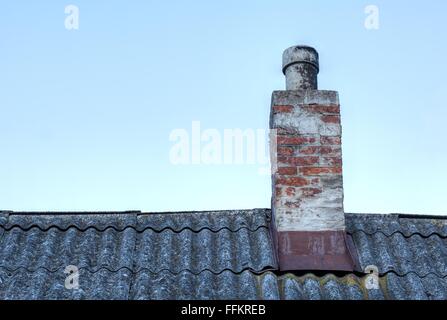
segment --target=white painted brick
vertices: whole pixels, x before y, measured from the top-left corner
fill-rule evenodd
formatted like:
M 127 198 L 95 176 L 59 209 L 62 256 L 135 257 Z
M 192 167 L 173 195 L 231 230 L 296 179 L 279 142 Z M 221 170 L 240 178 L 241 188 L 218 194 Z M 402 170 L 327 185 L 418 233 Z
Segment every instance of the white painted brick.
M 295 209 L 291 210 L 283 209 L 276 209 L 274 213 L 275 215 L 275 221 L 278 231 L 306 231 L 310 232 L 317 231 L 341 231 L 345 230 L 345 220 L 344 213 L 342 208 L 307 208 L 305 209 Z

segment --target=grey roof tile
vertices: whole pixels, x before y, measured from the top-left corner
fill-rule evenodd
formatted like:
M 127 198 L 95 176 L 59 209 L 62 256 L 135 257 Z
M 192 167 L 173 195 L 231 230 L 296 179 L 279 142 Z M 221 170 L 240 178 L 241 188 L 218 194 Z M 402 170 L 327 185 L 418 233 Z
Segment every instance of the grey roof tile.
M 424 237 L 428 237 L 432 235 L 437 234 L 442 237 L 447 237 L 447 221 L 446 217 L 432 218 L 424 218 L 423 216 L 416 218 L 412 216 L 404 215 L 383 215 L 361 214 L 347 214 L 346 217 L 347 228 L 351 234 L 361 231 L 370 235 L 380 232 L 387 236 L 391 236 L 395 233 L 400 233 L 407 237 L 418 234 Z
M 2 226 L 6 225 L 6 222 L 7 224 L 9 214 L 6 212 L 0 211 L 0 226 Z
M 71 290 L 65 288 L 65 275 L 62 270 L 58 272 L 51 272 L 45 269 L 40 269 L 33 272 L 22 269 L 13 272 L 0 268 L 0 299 L 113 299 L 158 300 L 175 299 L 186 300 L 205 299 L 254 300 L 265 299 L 278 300 L 282 299 L 293 300 L 380 300 L 384 299 L 443 300 L 447 298 L 447 280 L 433 275 L 421 277 L 413 273 L 403 276 L 390 273 L 380 279 L 380 289 L 366 290 L 363 279 L 351 274 L 341 278 L 330 274 L 320 277 L 310 274 L 299 277 L 290 274 L 279 276 L 271 272 L 266 272 L 260 275 L 247 271 L 237 274 L 227 270 L 217 275 L 206 270 L 197 275 L 185 270 L 177 275 L 166 271 L 155 273 L 145 270 L 135 273 L 125 269 L 112 272 L 106 269 L 102 269 L 94 273 L 80 269 L 79 282 L 79 289 Z
M 445 278 L 441 278 L 435 275 L 429 275 L 425 277 L 421 277 L 414 273 L 410 273 L 403 277 L 397 275 L 393 273 L 387 274 L 387 293 L 390 299 L 401 300 L 445 300 L 447 296 L 447 281 Z
M 214 232 L 207 229 L 197 232 L 186 229 L 178 233 L 174 232 L 169 229 L 159 233 L 148 229 L 138 235 L 135 257 L 135 270 L 147 269 L 152 272 L 167 270 L 173 273 L 177 273 L 187 270 L 197 274 L 204 270 L 208 270 L 214 273 L 218 273 L 224 270 L 230 270 L 237 272 L 248 269 L 260 272 L 267 268 L 275 268 L 276 264 L 273 255 L 268 229 L 263 227 L 252 232 L 245 228 L 235 232 L 224 229 Z
M 53 300 L 86 299 L 90 300 L 95 299 L 102 299 L 125 300 L 129 298 L 129 294 L 132 277 L 132 273 L 128 270 L 124 269 L 113 272 L 103 269 L 93 273 L 83 270 L 80 271 L 79 284 L 79 289 L 71 290 L 65 288 L 65 280 L 67 275 L 61 270 L 57 272 L 51 272 L 45 269 L 39 269 L 33 272 L 22 269 L 11 272 L 0 267 L 0 299 L 5 300 L 15 300 L 46 299 Z
M 23 229 L 29 229 L 33 227 L 37 227 L 42 230 L 47 230 L 51 228 L 56 228 L 63 230 L 73 227 L 83 231 L 89 228 L 94 228 L 97 230 L 102 231 L 108 228 L 113 228 L 120 231 L 125 229 L 131 227 L 141 232 L 147 229 L 155 231 L 163 231 L 167 229 L 177 232 L 187 229 L 194 231 L 199 231 L 203 229 L 208 229 L 214 231 L 218 231 L 225 228 L 233 231 L 237 231 L 242 228 L 247 228 L 253 231 L 261 227 L 268 227 L 267 221 L 270 210 L 264 209 L 255 209 L 253 210 L 217 211 L 203 212 L 149 213 L 134 212 L 112 213 L 105 212 L 101 213 L 31 213 L 26 212 L 18 213 L 0 213 L 0 225 L 7 229 L 19 226 Z
M 287 299 L 291 300 L 312 299 L 316 300 L 325 299 L 362 299 L 366 298 L 361 280 L 352 275 L 349 279 L 336 277 L 331 275 L 321 279 L 313 275 L 309 275 L 299 278 L 292 275 L 278 276 L 271 272 L 266 272 L 261 275 L 257 275 L 247 271 L 237 274 L 227 271 L 217 275 L 210 272 L 205 271 L 197 275 L 186 272 L 174 275 L 165 272 L 154 274 L 147 272 L 140 272 L 136 277 L 135 283 L 132 289 L 131 298 L 136 299 L 228 299 L 242 299 L 246 300 L 257 299 L 272 300 Z
M 62 213 L 58 214 L 42 213 L 23 213 L 11 213 L 9 216 L 8 223 L 3 226 L 7 229 L 19 226 L 22 229 L 29 229 L 33 227 L 37 227 L 42 230 L 47 230 L 51 228 L 56 228 L 62 230 L 66 230 L 71 227 L 74 227 L 82 231 L 92 228 L 102 231 L 108 228 L 113 228 L 117 230 L 122 230 L 128 227 L 136 228 L 137 213 L 133 212 L 121 213 Z
M 93 272 L 104 267 L 110 270 L 117 270 L 125 267 L 132 270 L 135 244 L 136 240 L 136 231 L 130 228 L 120 231 L 110 228 L 100 232 L 94 228 L 88 228 L 84 232 L 72 227 L 64 231 L 55 228 L 51 228 L 45 231 L 33 226 L 30 230 L 24 230 L 19 227 L 13 227 L 0 238 L 0 266 L 10 270 L 15 270 L 22 268 L 29 270 L 36 270 L 42 267 L 53 272 L 64 268 L 68 265 L 75 265 L 79 268 L 85 268 Z
M 252 231 L 254 231 L 259 228 L 268 226 L 267 220 L 270 210 L 262 209 L 257 209 L 253 210 L 236 210 L 230 211 L 198 212 L 173 213 L 163 214 L 141 214 L 137 216 L 138 232 L 149 228 L 155 231 L 162 231 L 166 229 L 170 229 L 177 232 L 187 229 L 198 232 L 203 229 L 207 229 L 213 231 L 218 231 L 222 229 L 228 229 L 235 232 L 242 228 L 247 228 Z
M 352 273 L 340 278 L 330 274 L 323 276 L 308 275 L 299 277 L 290 274 L 281 276 L 267 270 L 277 268 L 268 227 L 271 210 L 255 210 L 150 214 L 137 212 L 76 214 L 66 213 L 62 215 L 0 212 L 0 299 L 357 299 L 447 299 L 447 231 L 445 219 L 424 219 L 399 215 L 346 215 L 347 230 L 354 240 L 361 266 L 376 265 L 381 273 L 380 289 L 367 290 L 363 280 Z M 80 290 L 68 290 L 64 288 L 65 275 L 63 271 L 67 265 L 75 265 L 80 268 Z
M 311 274 L 299 277 L 289 274 L 282 276 L 278 276 L 271 272 L 267 272 L 260 275 L 256 275 L 248 271 L 238 274 L 227 271 L 217 275 L 207 271 L 195 276 L 187 271 L 177 275 L 165 273 L 152 274 L 147 272 L 138 273 L 130 298 L 135 299 L 249 299 L 325 300 L 358 300 L 409 299 L 440 300 L 445 299 L 447 283 L 446 279 L 437 277 L 433 275 L 421 278 L 415 274 L 410 274 L 402 277 L 392 273 L 381 278 L 379 289 L 369 290 L 365 288 L 364 278 L 359 278 L 354 275 L 350 275 L 340 278 L 330 274 L 323 277 L 318 277 Z
M 381 274 L 392 271 L 402 276 L 412 272 L 416 273 L 421 277 L 434 274 L 440 277 L 447 277 L 447 238 L 439 228 L 444 224 L 444 220 L 436 221 L 432 219 L 414 219 L 398 218 L 394 216 L 389 217 L 366 215 L 360 217 L 356 216 L 347 216 L 348 231 L 352 236 L 357 249 L 361 267 L 363 271 L 368 265 L 377 265 Z M 402 226 L 401 232 L 398 227 Z M 436 228 L 437 232 L 433 232 Z
M 70 264 L 94 272 L 102 268 L 114 271 L 125 268 L 134 272 L 145 269 L 155 273 L 165 270 L 175 274 L 185 270 L 197 273 L 207 270 L 217 273 L 227 270 L 238 272 L 248 269 L 258 272 L 276 267 L 269 231 L 267 226 L 265 209 L 253 211 L 174 214 L 167 214 L 167 220 L 163 221 L 163 214 L 144 215 L 137 228 L 135 224 L 136 214 L 123 214 L 99 216 L 95 214 L 89 215 L 64 215 L 60 217 L 56 215 L 11 215 L 6 227 L 0 227 L 3 234 L 0 238 L 0 266 L 10 270 L 22 268 L 32 271 L 42 268 L 55 272 Z M 172 226 L 168 228 L 166 222 L 173 222 Z M 209 221 L 210 228 L 205 227 Z M 192 221 L 189 227 L 187 221 Z
M 137 274 L 131 292 L 131 298 L 139 300 L 153 299 L 157 300 L 162 299 L 178 299 L 182 300 L 209 299 L 254 299 L 258 297 L 256 276 L 250 272 L 246 271 L 239 275 L 235 274 L 230 271 L 225 271 L 217 275 L 209 271 L 205 271 L 197 275 L 191 273 L 187 271 L 175 275 L 165 272 L 154 274 L 147 271 L 142 271 Z

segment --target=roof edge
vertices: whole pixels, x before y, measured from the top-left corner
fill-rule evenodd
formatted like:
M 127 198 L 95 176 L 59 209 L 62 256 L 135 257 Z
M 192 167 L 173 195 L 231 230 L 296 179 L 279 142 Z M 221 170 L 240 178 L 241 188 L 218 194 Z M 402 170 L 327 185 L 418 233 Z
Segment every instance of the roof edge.
M 434 215 L 432 214 L 428 215 L 420 214 L 402 214 L 398 213 L 382 214 L 357 213 L 345 213 L 346 216 L 351 217 L 382 217 L 398 219 L 410 219 L 431 220 L 447 220 L 447 214 L 445 215 Z

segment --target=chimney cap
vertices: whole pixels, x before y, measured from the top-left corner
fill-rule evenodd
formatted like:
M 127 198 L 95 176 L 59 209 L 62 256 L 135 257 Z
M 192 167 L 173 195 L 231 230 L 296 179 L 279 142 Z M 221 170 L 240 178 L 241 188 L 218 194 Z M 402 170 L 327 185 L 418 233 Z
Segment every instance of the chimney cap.
M 286 74 L 286 70 L 292 65 L 296 64 L 305 63 L 313 65 L 316 69 L 318 74 L 319 70 L 319 55 L 316 49 L 312 47 L 304 45 L 299 45 L 297 46 L 293 46 L 285 50 L 283 54 L 283 73 Z

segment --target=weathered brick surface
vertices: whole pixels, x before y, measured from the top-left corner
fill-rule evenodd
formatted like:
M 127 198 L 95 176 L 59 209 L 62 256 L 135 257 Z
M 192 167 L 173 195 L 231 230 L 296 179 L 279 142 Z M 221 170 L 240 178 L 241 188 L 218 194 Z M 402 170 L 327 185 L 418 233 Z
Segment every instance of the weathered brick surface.
M 340 106 L 338 105 L 302 105 L 302 108 L 308 111 L 316 113 L 327 114 L 334 114 L 339 115 L 340 113 Z
M 296 167 L 282 167 L 278 168 L 278 175 L 297 175 L 298 168 Z
M 337 93 L 332 91 L 304 90 L 296 91 L 279 91 L 273 93 L 271 118 L 270 123 L 271 129 L 276 129 L 276 170 L 273 174 L 274 193 L 273 206 L 277 231 L 339 231 L 345 228 L 343 205 L 341 132 L 340 109 Z
M 321 145 L 341 145 L 341 137 L 332 137 L 322 136 L 321 135 L 320 140 Z
M 330 174 L 337 175 L 341 175 L 342 173 L 342 168 L 340 167 L 301 167 L 303 168 L 299 168 L 299 173 L 303 175 L 304 176 L 325 175 L 332 175 Z
M 294 146 L 306 144 L 312 144 L 317 142 L 318 141 L 316 137 L 312 137 L 300 136 L 297 132 L 296 136 L 295 134 L 289 134 L 285 133 L 282 135 L 278 135 L 277 140 L 278 147 L 279 146 Z
M 293 106 L 289 105 L 277 105 L 273 106 L 273 112 L 278 113 L 291 113 L 293 110 Z
M 279 156 L 278 159 L 278 166 L 280 167 L 285 165 L 286 166 L 290 166 L 290 165 L 298 167 L 305 166 L 317 165 L 319 163 L 320 159 L 320 158 L 316 156 L 308 157 L 310 156 L 302 157 L 283 157 Z
M 329 115 L 324 115 L 326 116 L 321 116 L 321 120 L 326 123 L 340 124 L 340 118 L 339 116 Z
M 278 156 L 293 156 L 297 150 L 293 147 L 281 147 L 283 146 L 277 148 L 278 152 L 277 151 Z

